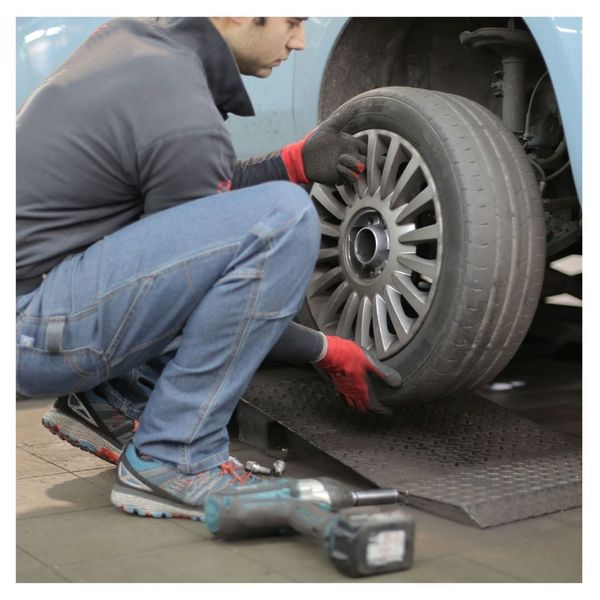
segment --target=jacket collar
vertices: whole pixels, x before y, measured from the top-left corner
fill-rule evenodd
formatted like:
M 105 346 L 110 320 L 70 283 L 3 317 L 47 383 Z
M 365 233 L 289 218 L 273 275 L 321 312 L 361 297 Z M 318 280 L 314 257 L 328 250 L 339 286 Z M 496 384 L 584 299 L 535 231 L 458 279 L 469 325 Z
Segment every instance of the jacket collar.
M 204 68 L 210 90 L 216 105 L 225 120 L 229 112 L 241 116 L 254 116 L 255 112 L 251 101 L 245 88 L 238 68 L 234 58 L 226 42 L 208 18 L 202 17 L 190 17 L 178 18 L 165 17 L 156 19 L 157 25 L 171 38 L 191 49 L 199 56 Z

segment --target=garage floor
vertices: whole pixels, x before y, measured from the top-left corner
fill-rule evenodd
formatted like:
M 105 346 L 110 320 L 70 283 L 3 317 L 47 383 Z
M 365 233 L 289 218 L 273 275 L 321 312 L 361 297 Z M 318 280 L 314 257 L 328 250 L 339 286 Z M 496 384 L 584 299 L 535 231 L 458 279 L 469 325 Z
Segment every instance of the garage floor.
M 203 524 L 184 520 L 151 519 L 128 515 L 109 504 L 115 469 L 103 461 L 70 446 L 43 428 L 39 421 L 53 400 L 18 401 L 16 413 L 17 474 L 16 582 L 349 582 L 327 560 L 321 548 L 302 536 L 226 542 L 214 539 Z M 359 580 L 371 582 L 581 582 L 581 508 L 484 530 L 462 525 L 407 506 L 417 525 L 415 561 L 411 570 Z M 489 396 L 548 427 L 581 436 L 581 409 L 580 364 L 560 365 L 561 380 L 549 380 L 548 374 L 560 372 L 557 364 L 539 362 L 527 365 L 515 364 L 513 374 L 504 372 L 504 380 L 511 381 L 526 371 L 529 382 L 511 394 L 501 385 L 489 390 Z M 352 483 L 352 475 L 331 461 L 317 458 L 288 462 L 288 475 L 297 477 L 327 475 Z M 254 459 L 269 465 L 269 458 L 247 445 L 234 440 L 230 451 L 241 460 Z

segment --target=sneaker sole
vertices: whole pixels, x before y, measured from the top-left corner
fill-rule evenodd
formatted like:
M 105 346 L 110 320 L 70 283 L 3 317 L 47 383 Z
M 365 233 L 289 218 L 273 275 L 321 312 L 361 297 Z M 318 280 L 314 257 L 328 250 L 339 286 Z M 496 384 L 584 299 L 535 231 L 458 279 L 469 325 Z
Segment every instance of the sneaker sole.
M 157 518 L 185 518 L 195 520 L 203 520 L 204 516 L 204 511 L 197 509 L 193 509 L 147 494 L 141 491 L 134 490 L 116 483 L 111 492 L 111 500 L 112 504 L 130 514 L 135 514 L 141 516 Z
M 61 412 L 51 409 L 47 414 L 42 417 L 42 425 L 47 428 L 50 432 L 58 436 L 72 445 L 82 450 L 90 453 L 114 465 L 117 464 L 121 454 L 121 449 L 117 447 L 102 436 L 84 425 L 77 420 Z

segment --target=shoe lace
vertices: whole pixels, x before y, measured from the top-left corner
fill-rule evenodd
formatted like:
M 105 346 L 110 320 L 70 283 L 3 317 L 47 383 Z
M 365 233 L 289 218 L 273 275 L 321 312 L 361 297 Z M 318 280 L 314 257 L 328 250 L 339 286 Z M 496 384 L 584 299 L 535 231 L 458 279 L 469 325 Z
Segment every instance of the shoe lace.
M 240 483 L 246 482 L 253 475 L 248 472 L 241 476 L 239 475 L 238 470 L 232 463 L 228 461 L 220 465 L 220 468 L 223 474 L 227 474 L 233 478 Z

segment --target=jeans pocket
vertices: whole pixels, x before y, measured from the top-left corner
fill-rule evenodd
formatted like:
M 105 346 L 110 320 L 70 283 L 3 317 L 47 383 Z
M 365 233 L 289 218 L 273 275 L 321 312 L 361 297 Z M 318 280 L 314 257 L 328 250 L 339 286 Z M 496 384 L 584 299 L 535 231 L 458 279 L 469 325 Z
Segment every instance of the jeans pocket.
M 20 395 L 28 397 L 45 397 L 58 395 L 90 389 L 105 379 L 108 373 L 107 363 L 102 352 L 92 347 L 85 347 L 68 350 L 57 353 L 52 353 L 32 347 L 17 346 L 17 391 Z

